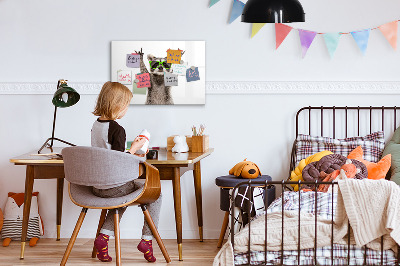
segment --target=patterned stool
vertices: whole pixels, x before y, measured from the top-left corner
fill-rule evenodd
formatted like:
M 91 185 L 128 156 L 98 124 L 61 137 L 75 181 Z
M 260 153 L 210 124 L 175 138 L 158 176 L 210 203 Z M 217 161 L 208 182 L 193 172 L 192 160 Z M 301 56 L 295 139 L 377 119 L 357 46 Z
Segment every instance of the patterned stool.
M 234 188 L 238 183 L 249 181 L 250 179 L 239 178 L 235 176 L 231 175 L 221 176 L 216 178 L 215 181 L 216 185 L 220 187 L 220 209 L 225 212 L 225 214 L 217 247 L 220 248 L 224 239 L 229 220 L 230 210 L 230 190 Z M 268 190 L 267 206 L 275 200 L 275 187 L 271 186 Z M 251 180 L 254 181 L 261 181 L 265 182 L 266 180 L 273 181 L 271 177 L 267 175 L 263 175 Z

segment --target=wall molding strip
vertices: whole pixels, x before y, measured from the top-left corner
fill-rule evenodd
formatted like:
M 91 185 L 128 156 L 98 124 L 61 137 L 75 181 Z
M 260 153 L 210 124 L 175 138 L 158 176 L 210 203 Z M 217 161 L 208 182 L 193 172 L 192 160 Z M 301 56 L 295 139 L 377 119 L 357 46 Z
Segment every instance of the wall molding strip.
M 241 81 L 237 82 L 233 81 L 211 81 L 206 83 L 206 94 L 297 94 L 400 94 L 400 81 L 281 81 L 247 82 Z M 38 82 L 12 82 L 8 83 L 0 83 L 0 94 L 8 95 L 19 94 L 53 94 L 56 86 L 56 82 L 52 83 Z M 81 94 L 85 95 L 97 95 L 101 89 L 103 82 L 72 82 L 68 84 L 75 89 Z

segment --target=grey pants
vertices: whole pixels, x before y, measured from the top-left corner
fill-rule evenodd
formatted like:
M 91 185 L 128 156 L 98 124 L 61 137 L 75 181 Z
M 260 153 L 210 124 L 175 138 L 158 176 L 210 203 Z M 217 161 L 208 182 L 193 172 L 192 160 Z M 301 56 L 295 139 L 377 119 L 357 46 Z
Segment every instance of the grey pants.
M 144 182 L 140 182 L 133 180 L 121 186 L 107 189 L 98 189 L 93 187 L 93 194 L 99 197 L 106 198 L 121 197 L 129 194 L 137 190 L 142 188 L 144 186 Z M 160 194 L 159 198 L 154 202 L 150 204 L 145 204 L 153 220 L 156 227 L 158 228 L 159 218 L 161 208 L 162 200 L 162 195 Z M 100 233 L 102 233 L 110 236 L 114 236 L 114 219 L 115 209 L 110 209 L 112 210 L 108 210 L 105 221 L 101 229 Z M 145 220 L 142 232 L 142 239 L 151 240 L 153 235 L 149 226 Z M 121 219 L 127 207 L 121 207 L 123 208 L 118 208 L 119 218 Z

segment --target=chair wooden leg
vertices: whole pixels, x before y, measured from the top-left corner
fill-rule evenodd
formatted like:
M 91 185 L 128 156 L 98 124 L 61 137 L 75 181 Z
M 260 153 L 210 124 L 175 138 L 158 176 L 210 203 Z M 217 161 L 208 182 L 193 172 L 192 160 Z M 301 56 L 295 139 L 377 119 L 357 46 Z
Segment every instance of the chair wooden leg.
M 145 205 L 140 205 L 140 207 L 141 207 L 145 217 L 145 219 L 151 230 L 153 235 L 155 238 L 164 257 L 167 263 L 170 263 L 171 261 L 171 260 L 167 251 L 164 245 L 156 227 L 152 219 L 150 214 Z
M 225 214 L 223 222 L 221 229 L 219 240 L 217 246 L 219 248 L 221 248 L 223 240 L 224 240 L 224 238 L 228 224 L 229 220 L 229 211 L 226 211 Z
M 87 208 L 82 208 L 82 210 L 77 222 L 74 230 L 71 237 L 65 252 L 61 262 L 60 265 L 63 266 L 65 265 L 71 252 L 73 246 L 78 234 L 84 219 L 87 212 Z
M 103 225 L 105 221 L 105 218 L 107 213 L 107 209 L 103 209 L 100 216 L 98 227 L 96 235 L 96 236 L 95 240 L 97 238 Z M 94 245 L 93 244 L 92 257 L 92 258 L 96 258 L 97 252 L 97 251 Z
M 115 209 L 114 220 L 114 225 L 115 243 L 116 261 L 116 265 L 119 266 L 121 265 L 121 254 L 120 239 L 120 235 L 119 218 L 119 214 L 118 209 Z

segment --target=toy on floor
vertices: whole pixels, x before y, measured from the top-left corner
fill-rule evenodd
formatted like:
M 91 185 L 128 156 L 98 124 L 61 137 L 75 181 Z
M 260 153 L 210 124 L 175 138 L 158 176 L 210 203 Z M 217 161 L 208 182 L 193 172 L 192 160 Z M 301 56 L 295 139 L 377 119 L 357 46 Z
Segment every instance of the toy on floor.
M 247 157 L 244 161 L 237 163 L 229 172 L 230 175 L 234 175 L 238 177 L 240 176 L 241 177 L 251 179 L 256 178 L 261 175 L 261 173 L 258 166 L 254 163 L 250 161 L 247 161 Z
M 4 210 L 4 215 L 3 226 L 1 230 L 1 234 L 3 241 L 3 246 L 5 247 L 9 246 L 10 242 L 13 240 L 21 240 L 22 227 L 24 202 L 24 193 L 17 193 L 9 192 L 7 201 Z M 33 192 L 32 196 L 30 213 L 28 225 L 27 239 L 30 239 L 29 243 L 30 247 L 35 246 L 41 235 L 43 235 L 43 225 L 38 209 L 38 196 L 39 192 Z

